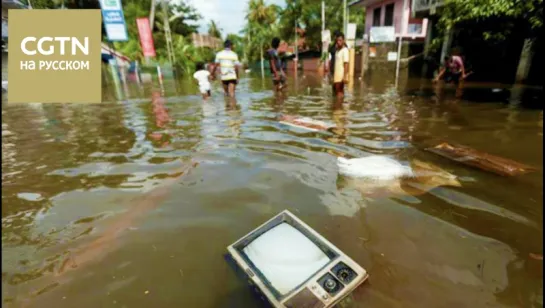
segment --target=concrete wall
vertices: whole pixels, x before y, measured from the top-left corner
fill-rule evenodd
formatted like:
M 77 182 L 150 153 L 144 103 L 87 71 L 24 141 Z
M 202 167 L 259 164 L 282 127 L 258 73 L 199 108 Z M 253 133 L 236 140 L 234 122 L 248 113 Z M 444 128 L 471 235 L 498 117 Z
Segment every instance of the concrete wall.
M 385 21 L 385 9 L 387 5 L 394 3 L 394 16 L 393 20 L 396 33 L 400 33 L 401 29 L 401 25 L 403 13 L 403 0 L 388 0 L 366 7 L 365 29 L 365 33 L 369 34 L 370 29 L 373 25 L 373 11 L 377 8 L 381 7 L 380 25 L 383 26 Z
M 385 26 L 386 6 L 394 3 L 393 27 L 394 26 L 396 35 L 402 34 L 406 37 L 408 33 L 415 33 L 410 31 L 409 25 L 413 24 L 420 25 L 420 28 L 424 28 L 423 27 L 424 20 L 419 18 L 412 18 L 411 13 L 411 1 L 407 0 L 407 6 L 405 9 L 403 8 L 404 0 L 386 0 L 366 7 L 365 30 L 365 34 L 369 35 L 371 27 L 373 26 L 373 11 L 377 8 L 381 8 L 380 22 L 380 26 Z M 403 25 L 403 16 L 405 16 L 406 23 Z M 425 32 L 425 28 L 423 31 Z
M 369 44 L 370 49 L 375 47 L 376 51 L 376 56 L 374 57 L 369 56 L 369 71 L 377 70 L 384 71 L 388 71 L 395 74 L 396 62 L 394 61 L 388 61 L 387 56 L 388 52 L 397 52 L 398 47 L 398 43 L 376 43 L 374 44 Z M 403 42 L 401 50 L 401 59 L 407 58 L 409 55 L 409 42 Z
M 396 65 L 396 61 L 388 61 L 387 56 L 388 52 L 397 52 L 398 47 L 397 43 L 379 43 L 374 44 L 370 44 L 369 48 L 376 48 L 376 57 L 369 57 L 367 61 L 367 70 L 364 75 L 367 82 L 382 80 L 384 80 L 380 82 L 395 83 Z M 415 48 L 415 44 L 419 44 L 412 42 L 403 42 L 401 50 L 399 77 L 400 84 L 406 83 L 410 76 L 414 76 L 416 71 L 421 71 L 421 57 L 408 60 L 410 56 L 414 55 L 414 49 L 418 50 L 419 48 Z M 424 45 L 420 42 L 420 49 Z M 361 54 L 356 56 L 361 58 Z M 362 65 L 357 63 L 356 65 L 360 66 Z

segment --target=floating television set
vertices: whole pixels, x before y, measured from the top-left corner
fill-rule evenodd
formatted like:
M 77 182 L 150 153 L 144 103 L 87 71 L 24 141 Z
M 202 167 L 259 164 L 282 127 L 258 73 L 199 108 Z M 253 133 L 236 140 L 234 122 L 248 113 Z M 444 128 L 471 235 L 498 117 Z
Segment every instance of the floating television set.
M 332 307 L 348 295 L 368 278 L 367 272 L 349 257 L 289 211 L 285 210 L 246 235 L 227 248 L 229 255 L 237 267 L 244 272 L 250 282 L 270 305 L 276 308 L 303 308 L 307 307 L 318 308 Z

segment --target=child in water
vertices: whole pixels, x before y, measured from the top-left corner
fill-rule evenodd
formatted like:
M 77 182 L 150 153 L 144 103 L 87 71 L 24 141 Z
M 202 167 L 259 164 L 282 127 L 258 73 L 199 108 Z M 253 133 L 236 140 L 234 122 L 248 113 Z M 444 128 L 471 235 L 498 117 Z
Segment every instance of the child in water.
M 205 67 L 204 63 L 200 62 L 196 64 L 196 71 L 193 76 L 197 81 L 199 86 L 199 90 L 205 100 L 212 95 L 210 90 L 211 88 L 210 81 L 210 73 L 209 71 L 205 69 Z

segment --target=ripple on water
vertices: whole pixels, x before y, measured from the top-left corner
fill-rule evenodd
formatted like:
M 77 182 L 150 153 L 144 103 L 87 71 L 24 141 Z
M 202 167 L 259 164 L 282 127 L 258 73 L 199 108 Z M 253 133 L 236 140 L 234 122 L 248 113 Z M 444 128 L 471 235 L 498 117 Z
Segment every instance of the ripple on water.
M 480 138 L 496 132 L 512 148 L 525 150 L 512 158 L 540 163 L 542 114 L 468 104 L 446 106 L 443 102 L 403 97 L 388 85 L 356 91 L 342 107 L 334 106 L 329 85 L 321 86 L 308 78 L 299 80 L 299 88 L 324 95 L 298 95 L 292 86 L 286 97 L 276 96 L 257 79 L 245 78 L 239 83 L 236 102 L 223 97 L 220 85 L 214 85 L 213 97 L 204 103 L 193 87 L 183 89 L 192 95 L 170 95 L 165 100 L 133 99 L 96 106 L 58 104 L 2 105 L 2 143 L 2 221 L 4 298 L 26 298 L 31 291 L 40 290 L 39 302 L 46 306 L 100 306 L 109 301 L 132 307 L 171 306 L 219 307 L 230 294 L 244 297 L 243 286 L 228 273 L 221 257 L 227 245 L 281 210 L 290 209 L 370 271 L 373 281 L 360 304 L 372 308 L 376 302 L 426 303 L 430 306 L 452 305 L 463 306 L 538 306 L 542 285 L 528 253 L 541 254 L 542 204 L 536 201 L 521 209 L 515 202 L 521 195 L 539 201 L 542 197 L 540 176 L 513 178 L 518 184 L 489 193 L 486 187 L 498 187 L 498 179 L 433 157 L 408 141 L 420 136 L 447 137 L 458 142 L 478 145 L 483 151 L 500 152 L 506 148 L 492 138 Z M 337 174 L 336 156 L 362 157 L 375 153 L 402 160 L 414 158 L 433 162 L 461 176 L 462 186 L 455 189 L 420 187 L 414 196 L 391 193 L 375 194 L 375 187 L 359 190 Z M 318 133 L 281 124 L 277 119 L 283 115 L 308 117 L 334 124 L 336 128 Z M 87 262 L 55 284 L 57 278 L 48 278 L 71 253 L 83 253 Z M 164 186 L 190 158 L 201 165 Z M 148 289 L 153 305 L 141 299 Z M 161 282 L 163 293 L 149 287 Z M 113 236 L 116 226 L 128 232 Z M 480 120 L 471 126 L 467 115 Z

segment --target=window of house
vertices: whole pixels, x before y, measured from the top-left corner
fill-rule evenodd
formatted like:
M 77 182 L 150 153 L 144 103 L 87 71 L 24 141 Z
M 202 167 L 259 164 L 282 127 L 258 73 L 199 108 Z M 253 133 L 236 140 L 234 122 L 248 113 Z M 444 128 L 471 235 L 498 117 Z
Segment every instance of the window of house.
M 393 26 L 394 24 L 394 3 L 392 3 L 385 6 L 385 13 L 384 26 Z
M 421 34 L 422 32 L 422 24 L 408 24 L 408 33 L 413 34 Z
M 373 9 L 373 26 L 380 26 L 381 12 L 381 7 L 380 7 Z

